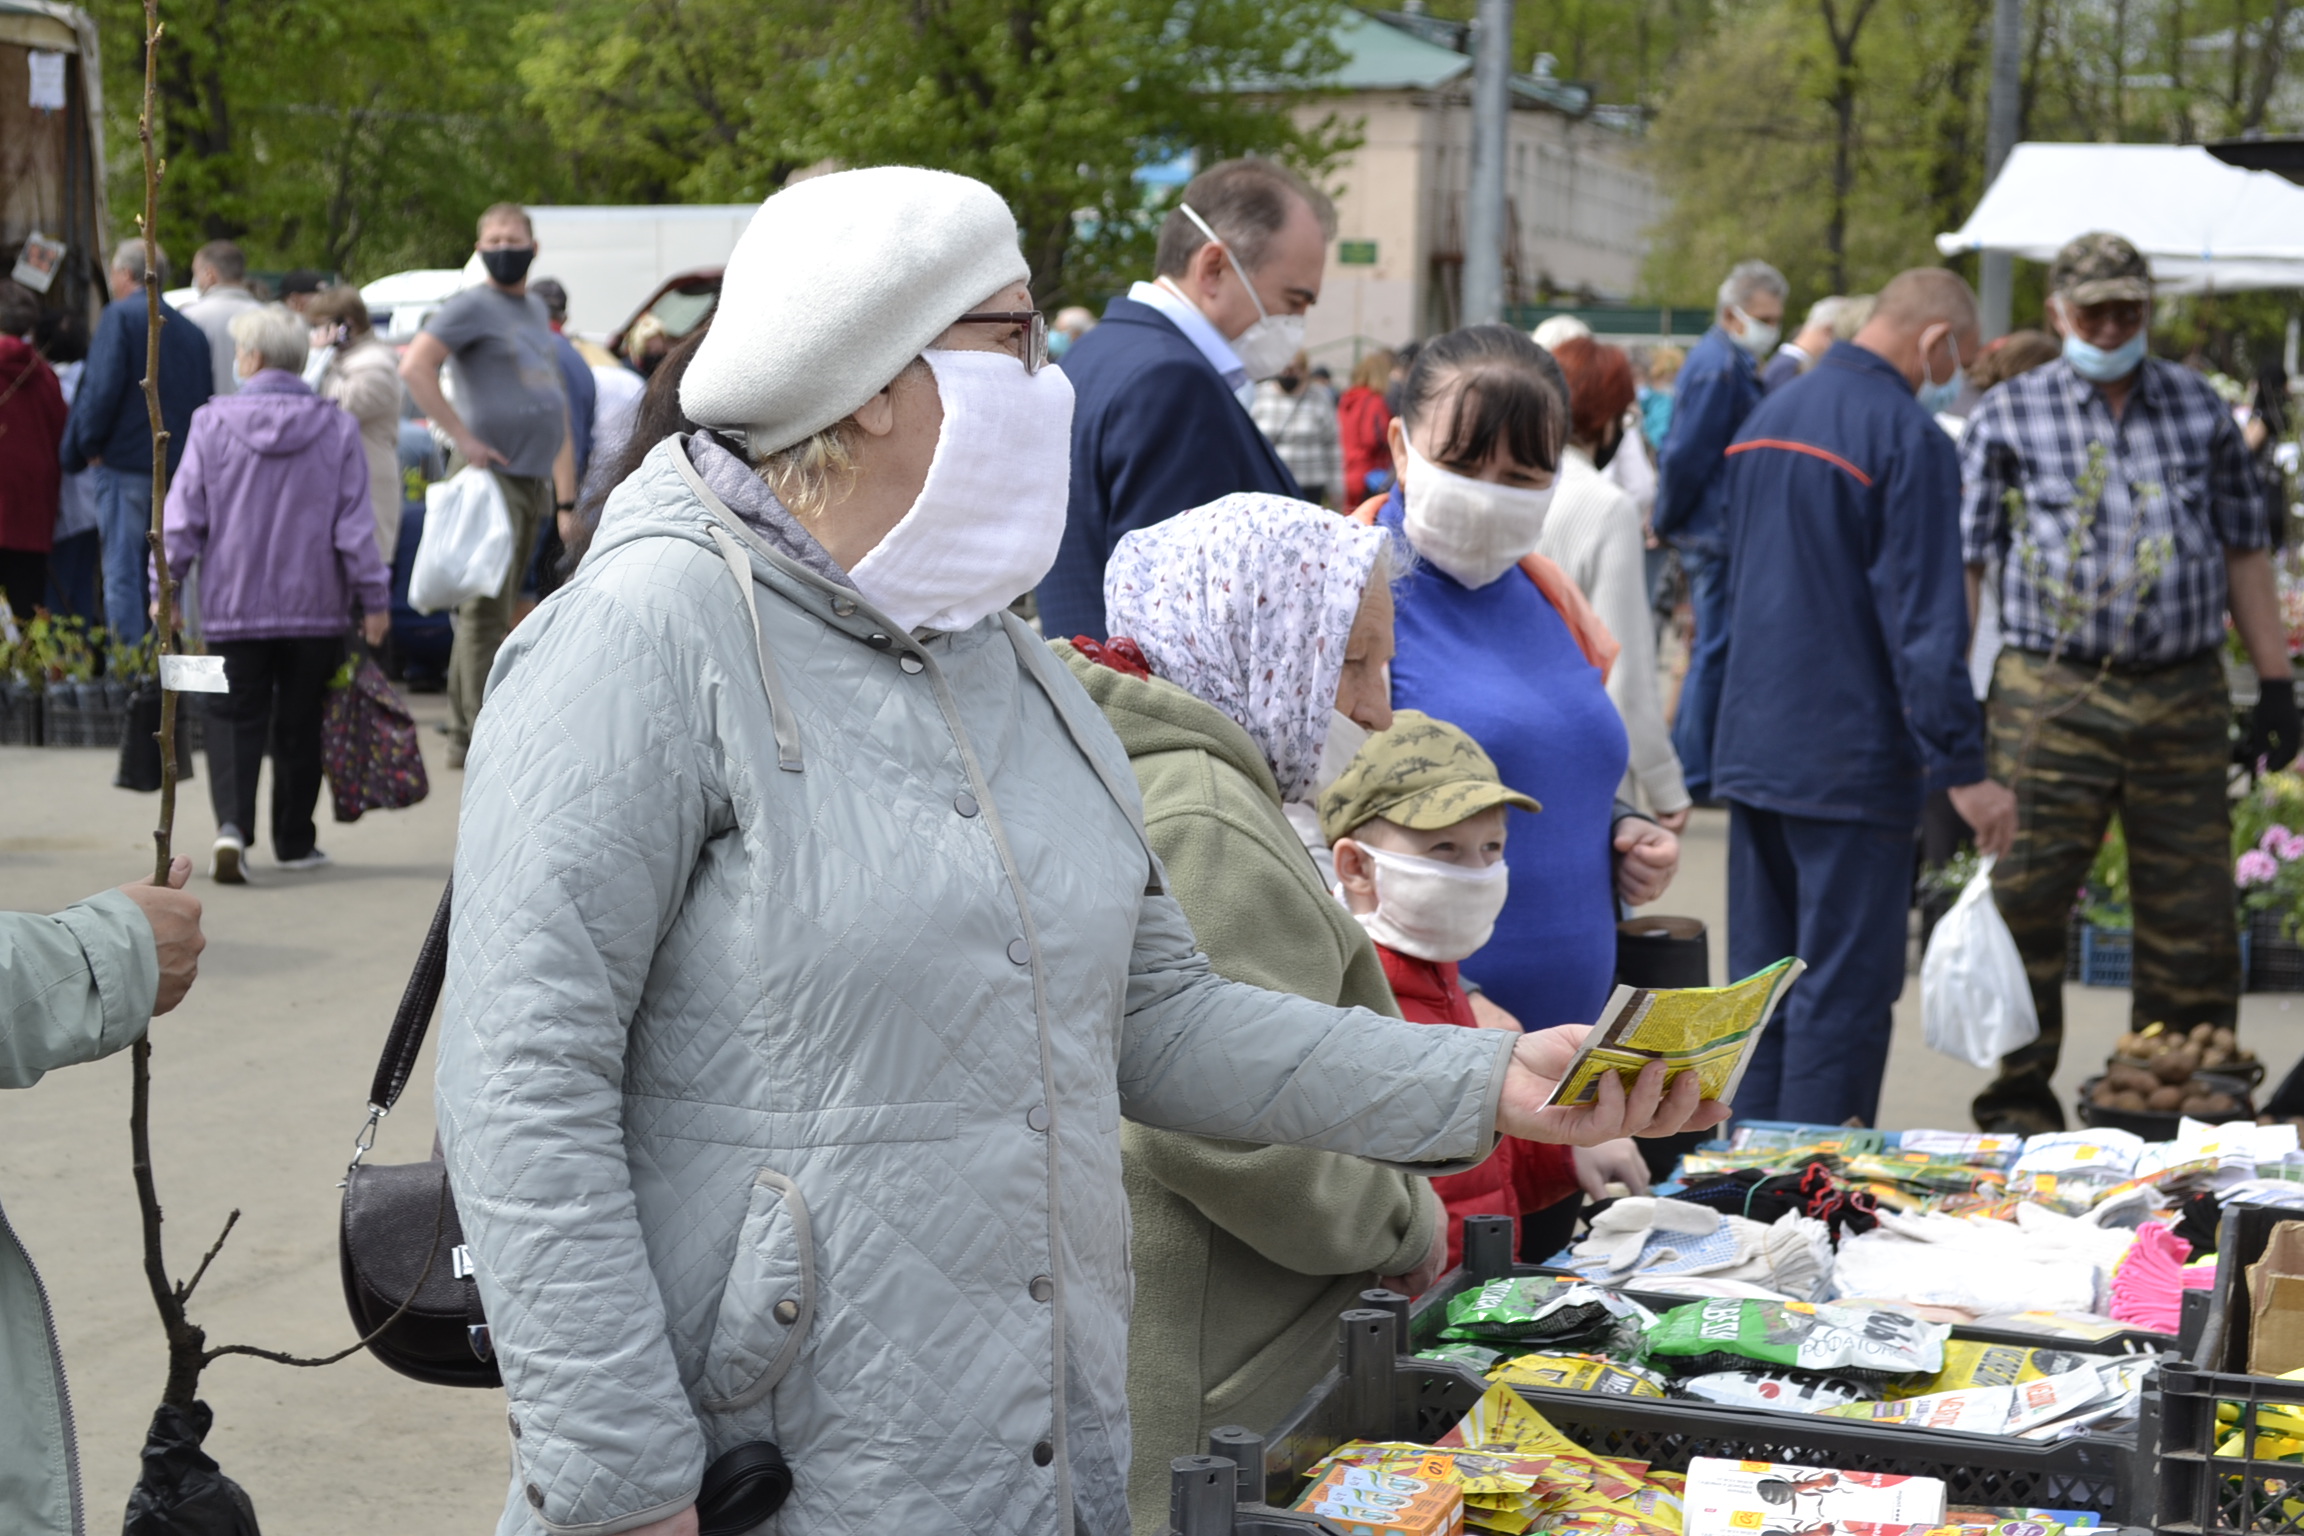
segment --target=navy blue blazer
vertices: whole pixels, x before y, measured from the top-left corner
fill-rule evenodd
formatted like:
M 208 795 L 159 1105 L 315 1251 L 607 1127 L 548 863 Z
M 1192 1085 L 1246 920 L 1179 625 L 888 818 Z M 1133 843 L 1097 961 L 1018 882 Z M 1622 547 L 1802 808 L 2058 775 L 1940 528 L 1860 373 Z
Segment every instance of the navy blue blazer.
M 1925 794 L 1985 777 L 1983 718 L 1965 665 L 1969 631 L 1960 544 L 1960 467 L 1951 439 L 1914 398 L 1911 385 L 1892 364 L 1868 350 L 1838 341 L 1816 367 L 1760 402 L 1724 456 L 1732 615 L 1711 782 L 1718 797 L 1790 816 L 1916 827 Z
M 147 359 L 148 316 L 146 296 L 140 291 L 108 304 L 101 315 L 63 433 L 59 459 L 65 471 L 85 470 L 91 457 L 100 458 L 108 469 L 148 475 L 152 467 L 149 420 L 141 387 Z M 163 301 L 159 377 L 159 394 L 171 473 L 184 452 L 192 413 L 212 395 L 213 386 L 209 343 L 200 329 Z
M 1299 486 L 1213 366 L 1171 321 L 1150 306 L 1120 297 L 1112 301 L 1099 324 L 1068 351 L 1061 364 L 1075 391 L 1067 525 L 1055 563 L 1037 590 L 1044 634 L 1106 638 L 1103 583 L 1107 558 L 1122 535 L 1237 491 L 1301 496 Z

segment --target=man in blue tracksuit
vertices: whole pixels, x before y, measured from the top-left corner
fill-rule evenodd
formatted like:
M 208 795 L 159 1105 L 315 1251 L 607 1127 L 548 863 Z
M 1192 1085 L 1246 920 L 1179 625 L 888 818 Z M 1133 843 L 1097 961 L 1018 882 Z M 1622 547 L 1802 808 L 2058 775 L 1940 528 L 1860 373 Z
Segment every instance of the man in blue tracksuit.
M 1696 634 L 1674 719 L 1673 742 L 1689 792 L 1699 801 L 1715 799 L 1711 772 L 1712 742 L 1728 633 L 1729 562 L 1727 553 L 1725 451 L 1762 396 L 1758 365 L 1777 345 L 1788 287 L 1781 273 L 1763 261 L 1740 262 L 1720 285 L 1715 323 L 1690 351 L 1678 375 L 1670 427 L 1659 452 L 1659 485 L 1651 523 L 1658 537 L 1676 548 L 1689 582 Z
M 1927 792 L 1945 787 L 1986 854 L 2005 851 L 2016 827 L 2013 794 L 1985 777 L 1983 722 L 1965 666 L 1969 624 L 1960 558 L 1958 455 L 1932 415 L 1961 381 L 1960 360 L 1979 350 L 1975 298 L 1964 282 L 1943 268 L 1907 271 L 1885 287 L 1865 328 L 1754 410 L 1724 457 L 1731 619 L 1714 763 L 1714 793 L 1731 805 L 1729 969 L 1742 976 L 1793 953 L 1809 964 L 1763 1038 L 1736 1098 L 1737 1115 L 1827 1124 L 1875 1122 L 1895 1000 L 1902 990 L 1916 829 Z

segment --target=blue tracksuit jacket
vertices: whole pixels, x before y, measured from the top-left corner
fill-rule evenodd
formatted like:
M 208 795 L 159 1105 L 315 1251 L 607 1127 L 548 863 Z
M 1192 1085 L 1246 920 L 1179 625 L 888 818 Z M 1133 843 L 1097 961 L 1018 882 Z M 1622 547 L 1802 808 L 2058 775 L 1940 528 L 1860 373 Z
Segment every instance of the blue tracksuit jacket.
M 1892 364 L 1868 350 L 1842 341 L 1813 369 L 1758 405 L 1727 452 L 1725 483 L 1732 591 L 1729 648 L 1716 742 L 1713 785 L 1720 798 L 1792 816 L 1914 827 L 1926 793 L 1984 777 L 1983 721 L 1964 663 L 1969 633 L 1959 541 L 1959 466 L 1955 448 Z

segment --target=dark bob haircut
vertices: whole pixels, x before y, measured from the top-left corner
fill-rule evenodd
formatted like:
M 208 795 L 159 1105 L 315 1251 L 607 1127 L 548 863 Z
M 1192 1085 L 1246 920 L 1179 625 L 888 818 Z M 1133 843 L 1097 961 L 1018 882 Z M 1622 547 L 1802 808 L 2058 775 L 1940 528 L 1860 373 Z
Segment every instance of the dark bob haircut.
M 1398 409 L 1405 429 L 1413 433 L 1447 395 L 1454 391 L 1449 421 L 1440 436 L 1433 461 L 1458 466 L 1483 464 L 1500 444 L 1517 463 L 1530 468 L 1556 471 L 1568 421 L 1568 388 L 1556 361 L 1523 332 L 1492 322 L 1463 328 L 1430 340 L 1419 348 L 1402 390 Z

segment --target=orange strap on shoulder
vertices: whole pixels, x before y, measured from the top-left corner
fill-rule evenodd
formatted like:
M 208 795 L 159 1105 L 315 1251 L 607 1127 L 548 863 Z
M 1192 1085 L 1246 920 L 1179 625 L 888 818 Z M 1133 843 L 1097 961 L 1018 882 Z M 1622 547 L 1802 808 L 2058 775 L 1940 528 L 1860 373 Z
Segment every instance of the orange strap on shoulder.
M 1605 684 L 1622 649 L 1580 589 L 1557 563 L 1533 552 L 1519 561 L 1519 568 L 1562 617 L 1585 659 L 1599 671 Z M 1381 508 L 1390 497 L 1388 493 L 1368 498 L 1349 515 L 1352 521 L 1372 526 Z

